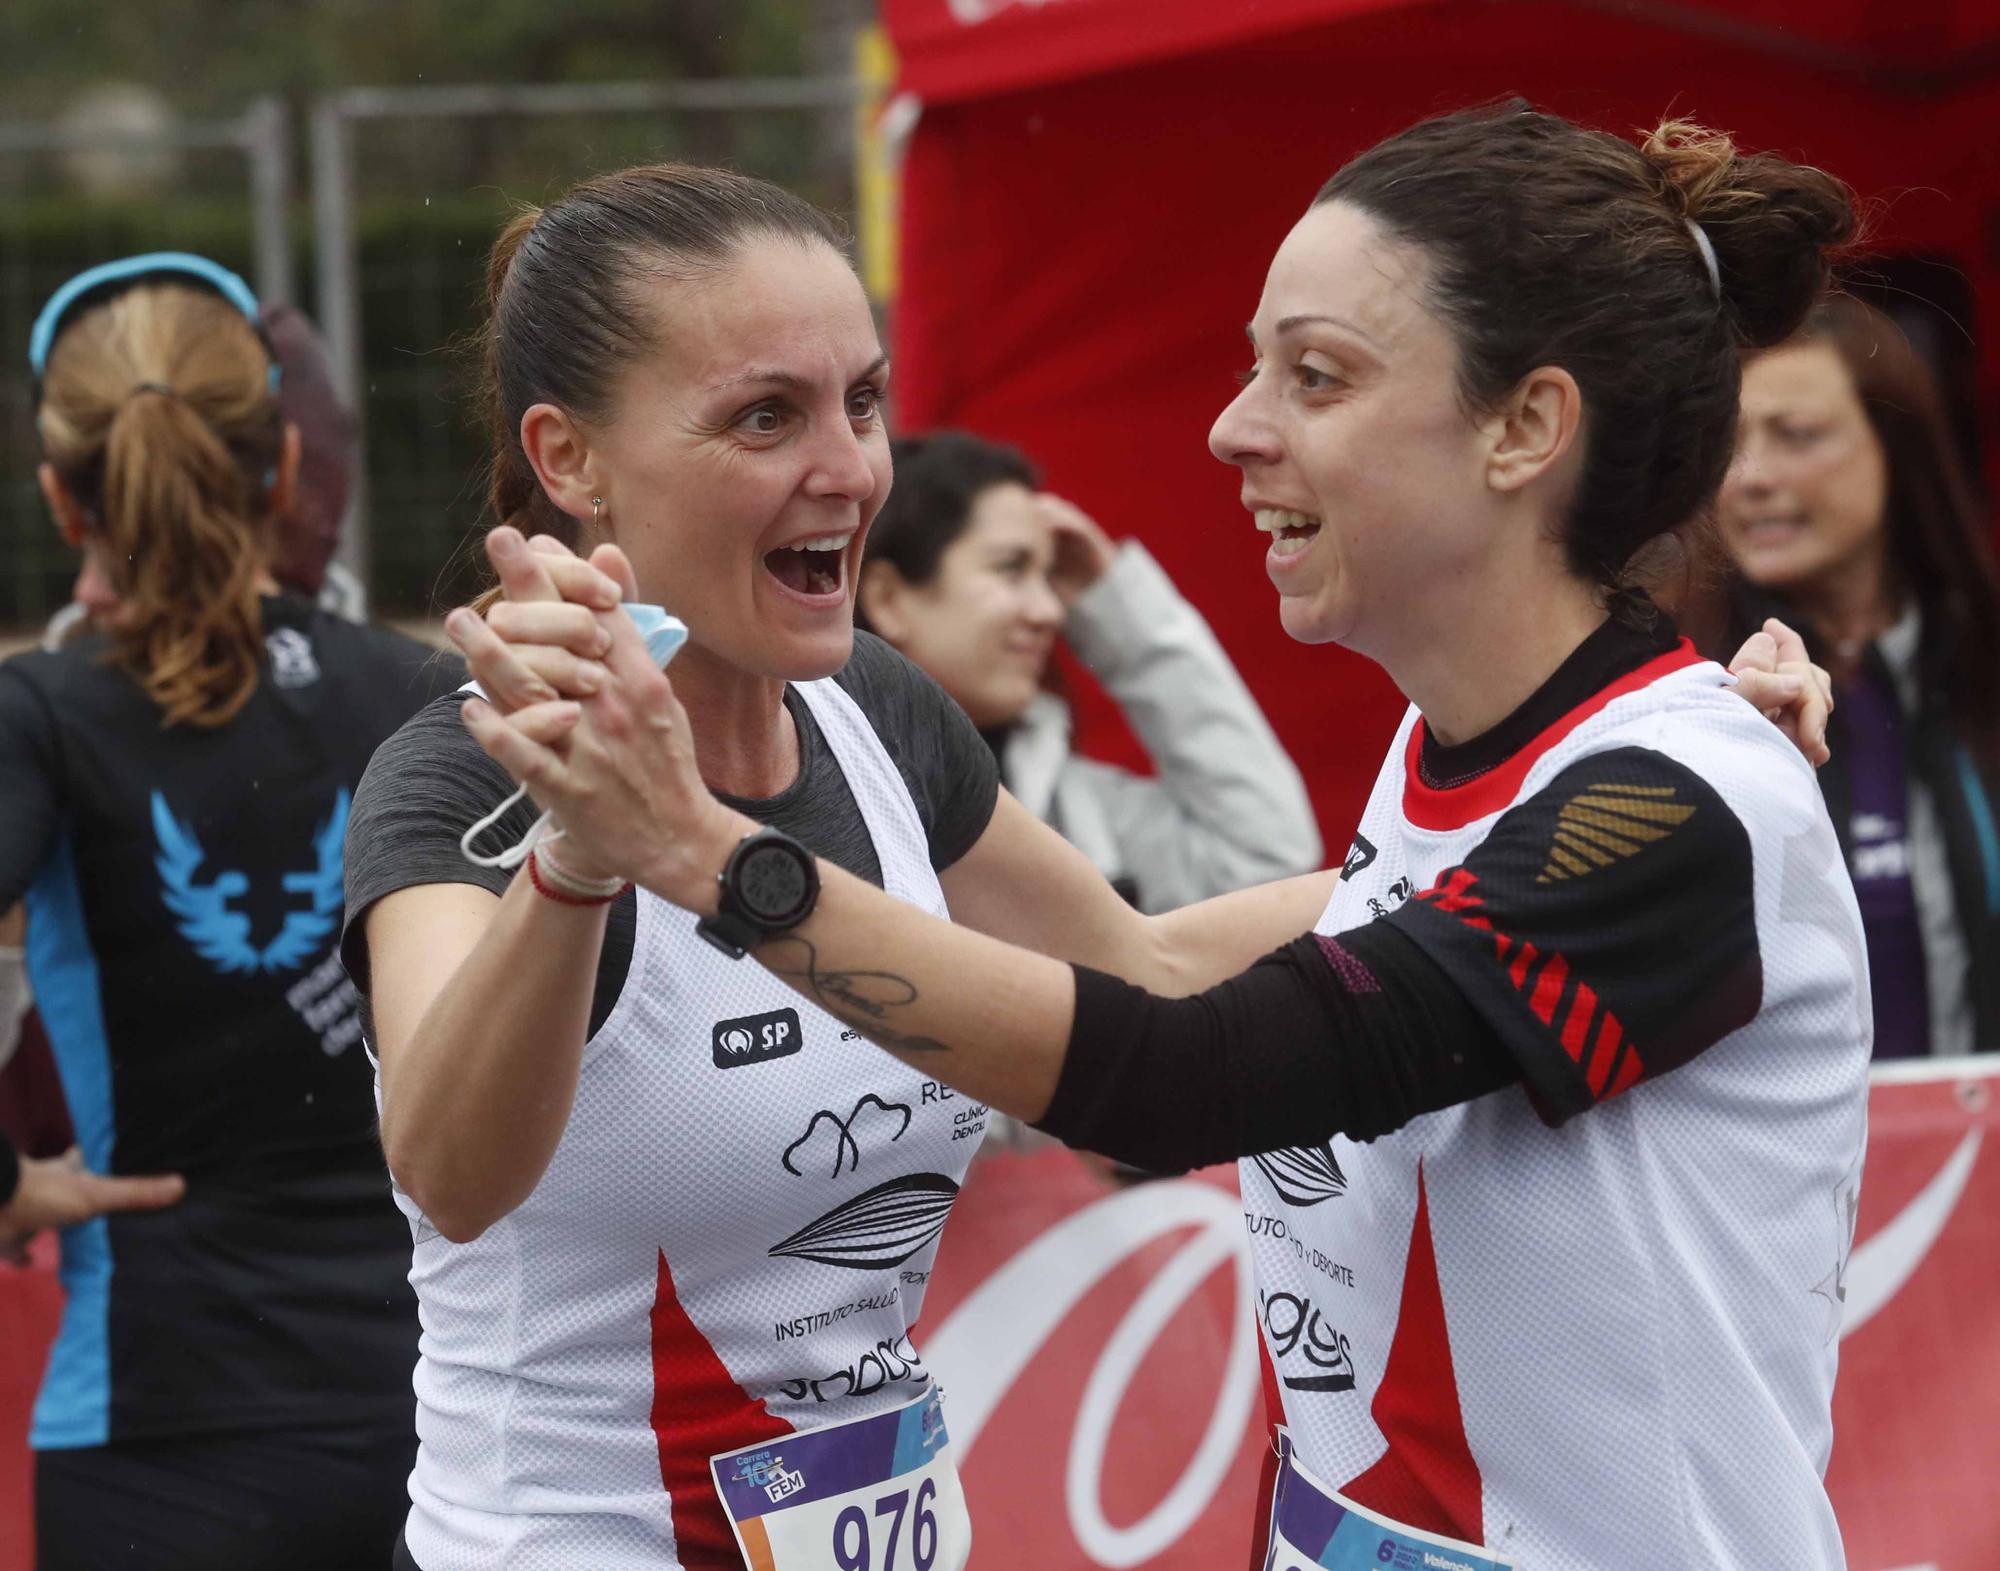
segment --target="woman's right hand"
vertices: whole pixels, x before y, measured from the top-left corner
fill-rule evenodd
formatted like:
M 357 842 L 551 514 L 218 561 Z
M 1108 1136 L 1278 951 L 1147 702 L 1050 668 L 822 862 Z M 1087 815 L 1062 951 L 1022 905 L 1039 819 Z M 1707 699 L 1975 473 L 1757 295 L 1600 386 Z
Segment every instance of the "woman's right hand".
M 482 618 L 468 608 L 455 611 L 446 620 L 446 632 L 466 656 L 472 675 L 495 708 L 505 715 L 561 699 L 585 699 L 603 688 L 614 623 L 609 617 L 624 601 L 637 599 L 629 565 L 616 547 L 603 546 L 587 561 L 548 535 L 525 540 L 517 530 L 503 525 L 488 534 L 485 546 L 503 595 Z

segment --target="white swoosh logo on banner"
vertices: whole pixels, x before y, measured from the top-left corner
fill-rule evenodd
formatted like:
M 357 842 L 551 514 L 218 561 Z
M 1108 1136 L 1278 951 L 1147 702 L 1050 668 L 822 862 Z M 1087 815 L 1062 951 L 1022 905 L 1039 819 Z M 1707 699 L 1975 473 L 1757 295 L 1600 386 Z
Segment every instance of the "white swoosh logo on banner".
M 1889 1223 L 1853 1250 L 1847 1281 L 1848 1288 L 1840 1337 L 1845 1339 L 1885 1307 L 1902 1288 L 1935 1243 L 1968 1184 L 1982 1141 L 1981 1129 L 1969 1130 L 1953 1153 L 1918 1195 Z
M 948 1424 L 953 1446 L 962 1464 L 989 1418 L 1050 1336 L 1101 1278 L 1140 1247 L 1165 1234 L 1191 1226 L 1197 1229 L 1139 1295 L 1113 1332 L 1085 1385 L 1069 1448 L 1066 1492 L 1072 1528 L 1084 1552 L 1103 1567 L 1132 1567 L 1154 1558 L 1181 1538 L 1213 1501 L 1241 1444 L 1257 1397 L 1256 1323 L 1250 1292 L 1251 1271 L 1238 1197 L 1204 1183 L 1156 1181 L 1107 1197 L 1059 1222 L 1002 1265 L 924 1342 L 924 1358 L 948 1393 Z M 1220 1265 L 1235 1261 L 1236 1314 L 1213 1413 L 1197 1451 L 1169 1493 L 1141 1520 L 1121 1529 L 1105 1519 L 1100 1493 L 1103 1462 L 1117 1408 L 1147 1351 L 1184 1303 Z

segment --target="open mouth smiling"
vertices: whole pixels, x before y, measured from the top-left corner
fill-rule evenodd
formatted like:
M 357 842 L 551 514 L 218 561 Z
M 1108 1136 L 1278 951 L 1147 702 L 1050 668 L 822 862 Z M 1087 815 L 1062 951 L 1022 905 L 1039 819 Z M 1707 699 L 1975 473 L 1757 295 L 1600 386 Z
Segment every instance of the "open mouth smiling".
M 805 539 L 767 553 L 764 558 L 765 567 L 779 585 L 795 597 L 821 603 L 846 596 L 845 563 L 847 549 L 854 537 L 853 530 Z
M 1279 557 L 1294 555 L 1303 550 L 1321 528 L 1321 521 L 1310 515 L 1287 509 L 1275 508 L 1256 508 L 1253 513 L 1257 529 L 1272 535 L 1271 555 Z

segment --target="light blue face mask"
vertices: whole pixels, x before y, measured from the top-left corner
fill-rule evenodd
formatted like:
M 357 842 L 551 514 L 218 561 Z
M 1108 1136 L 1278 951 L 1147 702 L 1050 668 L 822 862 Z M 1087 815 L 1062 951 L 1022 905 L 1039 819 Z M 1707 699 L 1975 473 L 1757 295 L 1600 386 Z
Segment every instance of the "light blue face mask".
M 536 846 L 560 838 L 564 833 L 550 812 L 544 812 L 518 843 L 490 856 L 473 850 L 476 841 L 526 796 L 526 785 L 517 788 L 490 813 L 470 827 L 461 838 L 461 853 L 475 866 L 508 869 L 516 868 L 531 855 Z M 656 663 L 664 670 L 687 638 L 687 625 L 657 605 L 634 603 L 623 606 Z
M 627 604 L 624 609 L 644 640 L 656 664 L 664 669 L 687 638 L 687 625 L 656 604 Z

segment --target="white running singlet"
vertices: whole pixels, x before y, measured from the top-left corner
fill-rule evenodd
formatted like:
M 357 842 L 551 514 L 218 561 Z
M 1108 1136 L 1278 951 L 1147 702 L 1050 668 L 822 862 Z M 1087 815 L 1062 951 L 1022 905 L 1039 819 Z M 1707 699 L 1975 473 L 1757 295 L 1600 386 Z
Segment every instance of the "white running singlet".
M 1450 961 L 1453 976 L 1529 1067 L 1524 1083 L 1421 1118 L 1385 1138 L 1278 1152 L 1241 1163 L 1241 1186 L 1255 1263 L 1268 1377 L 1306 1468 L 1352 1500 L 1399 1523 L 1487 1548 L 1531 1571 L 1680 1571 L 1843 1566 L 1841 1539 L 1824 1490 L 1836 1345 L 1864 1142 L 1870 1011 L 1860 916 L 1811 770 L 1783 738 L 1684 645 L 1604 688 L 1492 772 L 1439 788 L 1419 776 L 1420 716 L 1407 715 L 1318 931 L 1334 964 L 1351 957 L 1330 937 L 1383 916 Z M 1610 897 L 1620 878 L 1703 816 L 1736 847 L 1738 900 L 1703 933 L 1700 904 L 1728 881 L 1723 867 L 1695 868 L 1678 931 L 1627 920 Z M 1749 973 L 1734 1003 L 1675 983 L 1679 952 L 1721 932 Z M 1587 948 L 1618 963 L 1586 978 L 1571 962 Z M 1563 915 L 1525 939 L 1538 913 L 1567 900 Z
M 411 1276 L 421 1307 L 417 1456 L 407 1546 L 425 1571 L 701 1571 L 743 1564 L 708 1471 L 711 1455 L 909 1404 L 931 1379 L 908 1334 L 921 1306 L 939 1234 L 985 1126 L 987 1110 L 896 1062 L 750 960 L 730 961 L 696 934 L 693 916 L 640 891 L 632 962 L 618 1003 L 586 1048 L 574 1106 L 554 1158 L 527 1201 L 468 1245 L 445 1241 L 398 1190 L 416 1238 Z M 890 893 L 943 917 L 947 913 L 919 816 L 899 772 L 860 710 L 833 680 L 797 684 L 862 811 Z

